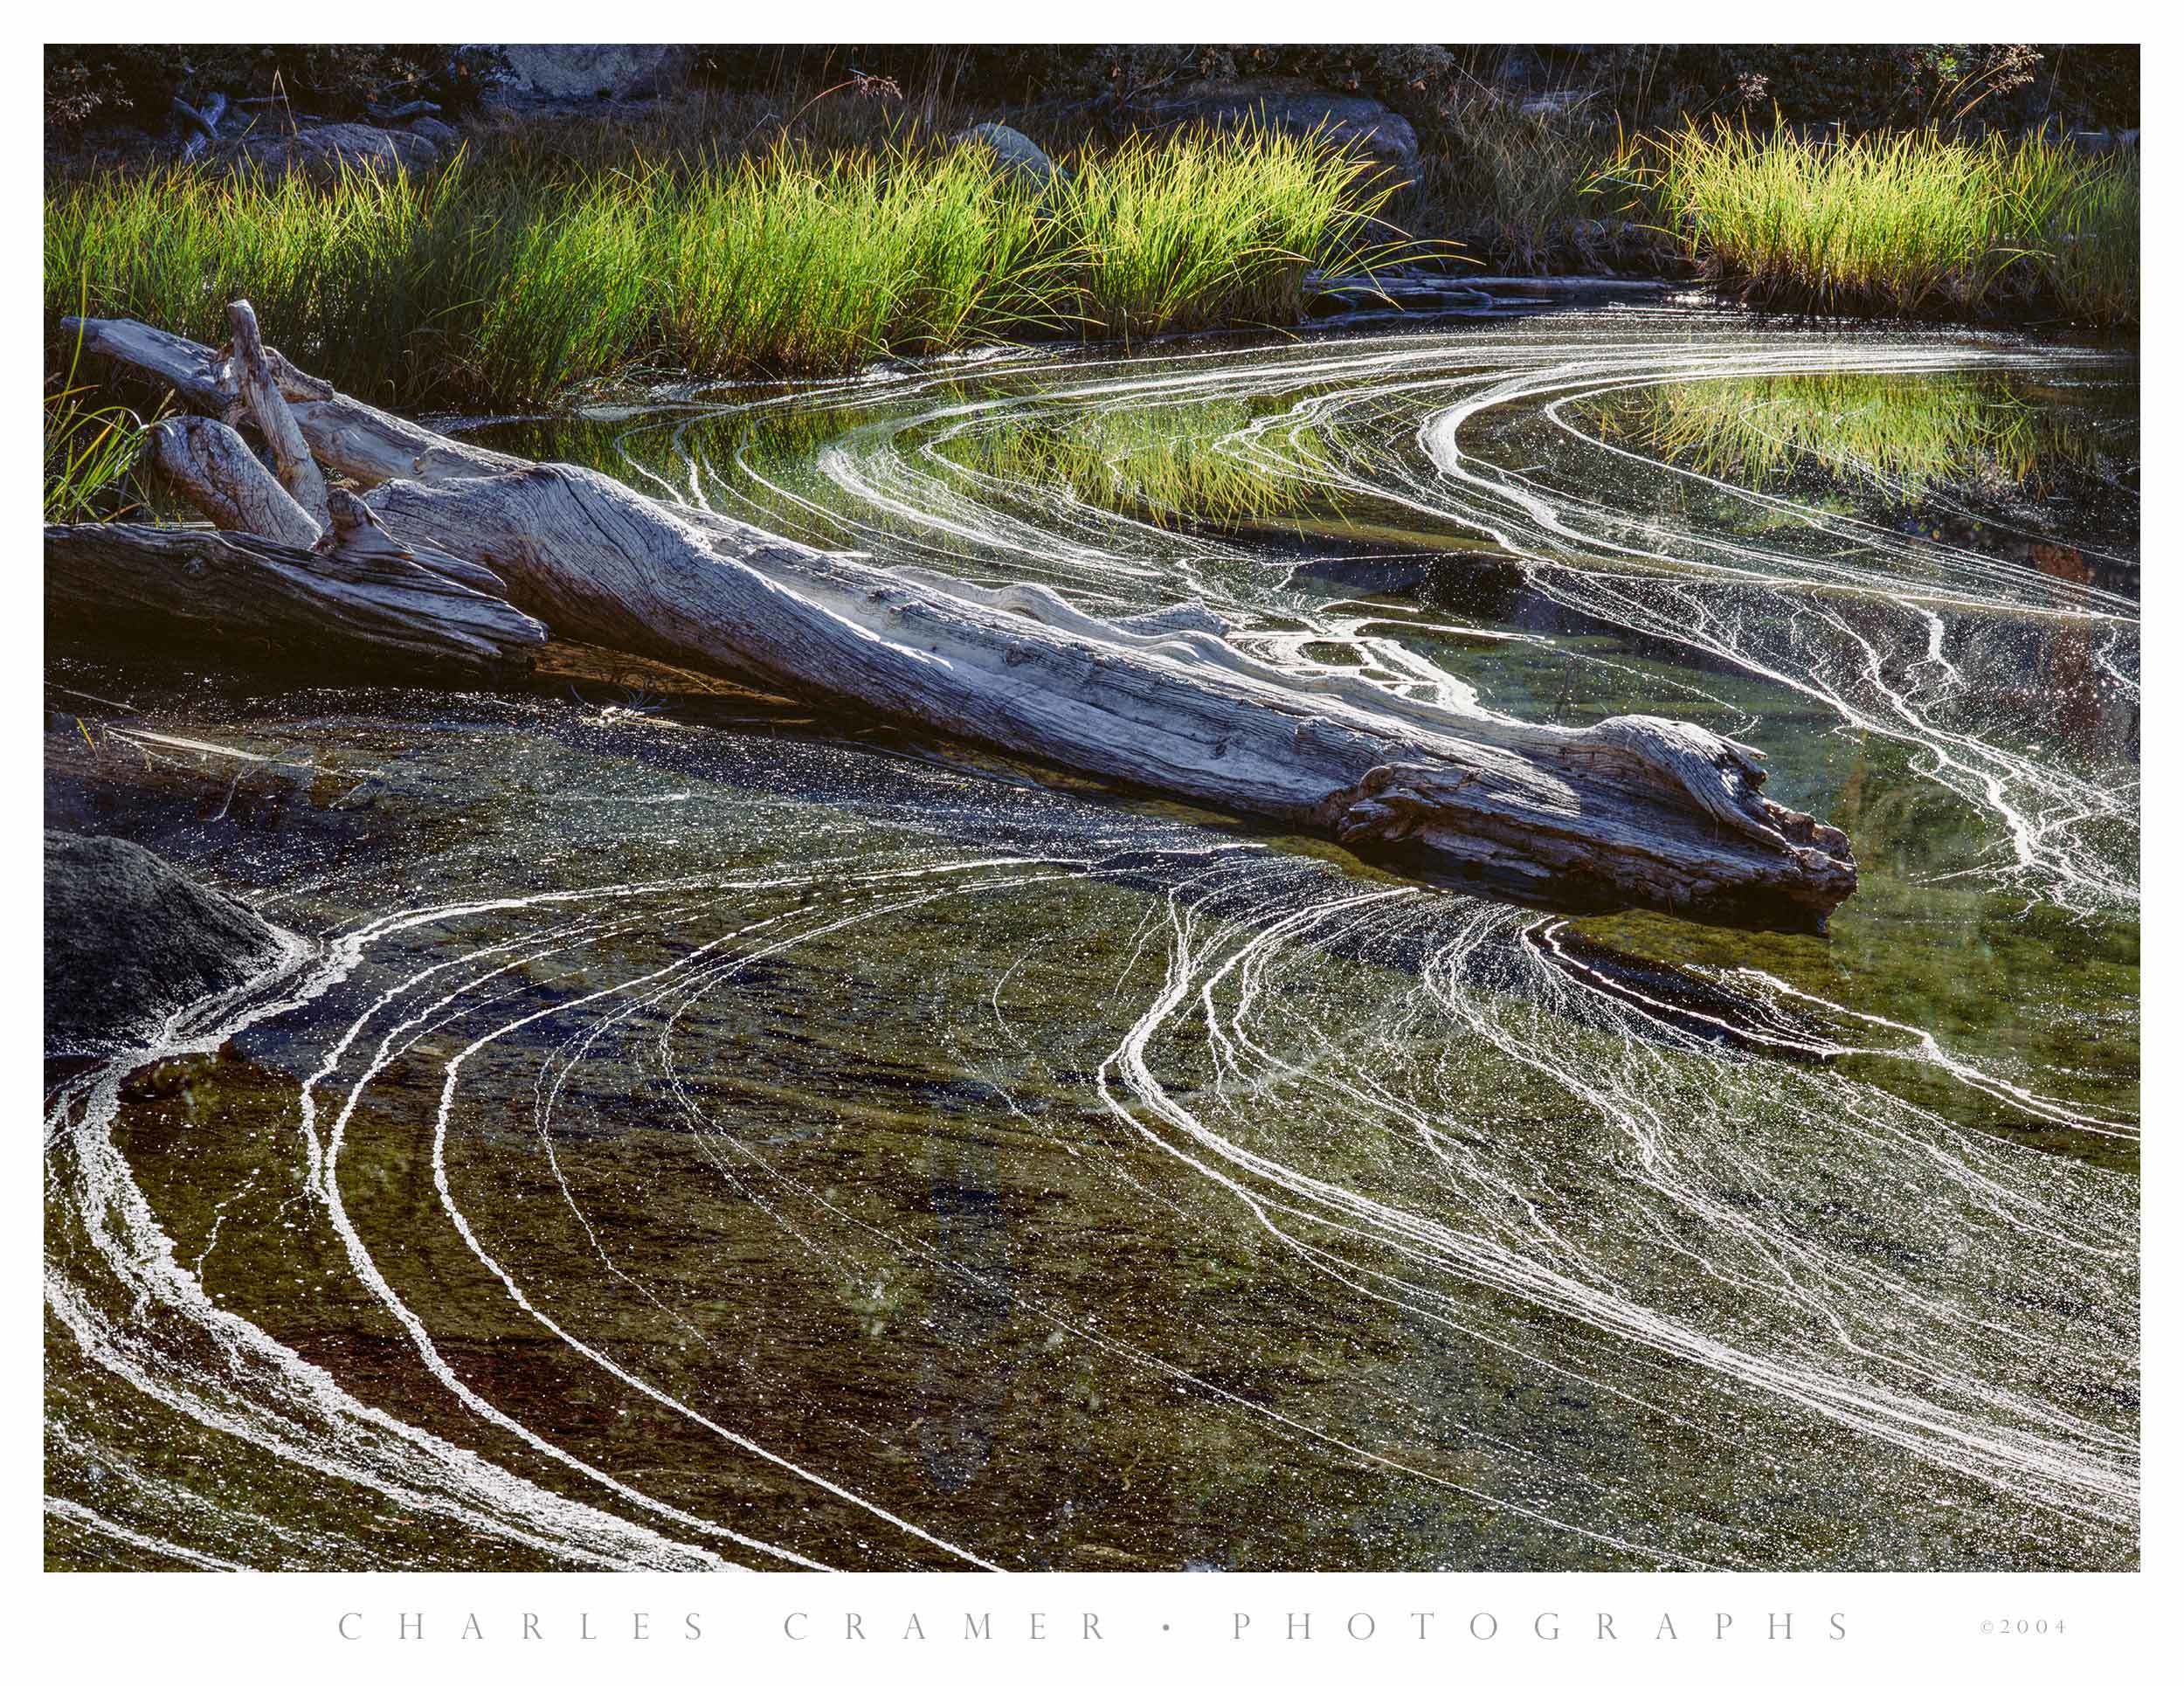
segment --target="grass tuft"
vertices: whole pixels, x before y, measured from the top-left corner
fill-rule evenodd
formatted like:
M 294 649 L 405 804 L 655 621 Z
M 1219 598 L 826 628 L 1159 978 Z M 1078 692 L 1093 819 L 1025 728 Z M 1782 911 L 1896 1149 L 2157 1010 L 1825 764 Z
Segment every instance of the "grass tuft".
M 1748 301 L 1779 307 L 1922 316 L 2044 309 L 2099 327 L 2136 323 L 2139 313 L 2139 175 L 2135 153 L 2102 158 L 2045 136 L 1959 141 L 1932 129 L 1815 140 L 1783 128 L 1766 134 L 1721 123 L 1645 137 L 1626 146 L 1601 177 L 1634 185 L 1658 223 L 1710 280 L 1738 289 Z
M 1385 196 L 1370 189 L 1360 160 L 1316 138 L 1257 132 L 1138 140 L 1065 157 L 1065 173 L 1044 196 L 978 150 L 908 140 L 826 152 L 791 135 L 740 156 L 638 155 L 591 169 L 512 147 L 420 177 L 352 171 L 328 183 L 175 166 L 133 176 L 110 172 L 55 184 L 45 204 L 45 307 L 138 318 L 217 343 L 225 300 L 249 295 L 270 342 L 348 390 L 394 405 L 526 405 L 550 402 L 573 386 L 646 370 L 720 377 L 833 375 L 886 355 L 933 353 L 1037 332 L 1130 338 L 1220 323 L 1290 323 L 1299 317 L 1304 271 L 1364 261 Z
M 44 521 L 51 523 L 118 520 L 134 508 L 127 495 L 129 476 L 142 450 L 144 427 L 135 412 L 121 405 L 90 403 L 95 387 L 76 377 L 82 347 L 79 339 L 73 343 L 67 370 L 48 380 L 43 404 L 44 479 L 43 495 Z

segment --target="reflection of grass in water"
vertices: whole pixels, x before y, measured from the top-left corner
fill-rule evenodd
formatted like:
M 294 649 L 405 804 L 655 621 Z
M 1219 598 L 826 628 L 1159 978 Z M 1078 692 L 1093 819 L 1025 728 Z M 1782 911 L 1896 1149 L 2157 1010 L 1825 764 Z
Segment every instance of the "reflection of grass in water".
M 1910 379 L 1891 374 L 1840 372 L 1682 382 L 1618 396 L 1593 412 L 1605 437 L 1633 443 L 1718 480 L 1759 487 L 1811 465 L 1841 482 L 1874 487 L 1911 501 L 1945 485 L 2010 490 L 2034 485 L 2045 466 L 2058 461 L 2088 466 L 2098 453 L 2063 409 L 2035 404 L 2005 383 L 1954 373 Z
M 1060 420 L 972 431 L 942 446 L 950 459 L 966 468 L 1011 483 L 1061 493 L 1082 502 L 1138 516 L 1160 524 L 1239 525 L 1329 513 L 1334 502 L 1325 487 L 1332 450 L 1322 434 L 1302 427 L 1282 436 L 1279 469 L 1222 445 L 1258 418 L 1248 402 L 1227 400 L 1204 404 L 1084 410 Z

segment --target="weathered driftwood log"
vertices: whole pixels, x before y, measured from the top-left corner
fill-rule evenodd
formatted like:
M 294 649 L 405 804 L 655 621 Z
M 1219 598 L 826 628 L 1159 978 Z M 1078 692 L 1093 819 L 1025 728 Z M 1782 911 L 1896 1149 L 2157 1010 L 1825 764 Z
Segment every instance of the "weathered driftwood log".
M 273 456 L 279 480 L 321 534 L 330 530 L 326 482 L 282 394 L 260 337 L 253 307 L 245 299 L 230 303 L 226 311 L 232 336 L 232 364 L 243 401 Z
M 258 427 L 280 467 L 276 479 L 232 425 L 214 414 L 169 417 L 148 430 L 150 461 L 221 531 L 185 532 L 122 525 L 47 529 L 48 620 L 59 635 L 142 632 L 172 646 L 179 635 L 191 650 L 216 643 L 253 658 L 418 677 L 503 681 L 527 670 L 546 629 L 508 603 L 505 584 L 487 568 L 433 549 L 401 544 L 353 493 L 328 487 L 280 388 L 283 377 L 306 384 L 261 344 L 252 307 L 239 300 L 227 312 L 235 338 L 219 378 L 233 397 L 214 407 Z
M 216 93 L 210 96 L 202 112 L 176 97 L 172 101 L 173 113 L 184 127 L 192 131 L 183 142 L 180 155 L 184 162 L 201 157 L 217 138 L 218 125 L 225 113 L 228 102 L 225 93 Z
M 1636 297 L 1653 296 L 1675 289 L 1676 282 L 1656 279 L 1587 275 L 1539 276 L 1477 276 L 1461 274 L 1457 277 L 1464 285 L 1492 292 L 1554 298 L 1612 294 Z
M 266 355 L 280 389 L 321 466 L 369 485 L 402 477 L 446 478 L 528 467 L 528 460 L 470 446 L 340 394 L 329 383 L 298 371 L 273 348 Z M 72 337 L 80 331 L 84 349 L 162 380 L 195 409 L 238 425 L 249 418 L 231 360 L 199 343 L 130 320 L 66 318 L 62 329 Z
M 1665 280 L 1586 275 L 1528 277 L 1479 275 L 1461 272 L 1423 271 L 1398 266 L 1360 274 L 1329 275 L 1318 271 L 1307 272 L 1302 286 L 1308 298 L 1345 298 L 1355 301 L 1379 300 L 1393 304 L 1467 303 L 1474 300 L 1504 302 L 1513 300 L 1562 301 L 1591 298 L 1651 299 L 1672 290 L 1676 283 Z
M 248 534 L 279 543 L 308 549 L 322 536 L 320 526 L 257 458 L 239 434 L 227 424 L 211 417 L 188 415 L 166 418 L 146 431 L 149 460 L 198 509 L 220 529 Z
M 45 591 L 49 635 L 110 641 L 144 638 L 192 652 L 225 650 L 252 660 L 295 664 L 315 673 L 342 671 L 469 683 L 505 682 L 525 673 L 547 629 L 508 603 L 401 556 L 362 556 L 272 541 L 244 533 L 117 523 L 48 525 L 45 530 Z
M 1122 623 L 1096 620 L 1046 587 L 986 588 L 922 571 L 885 569 L 812 550 L 706 510 L 651 500 L 592 470 L 525 462 L 448 439 L 334 393 L 273 358 L 272 367 L 319 462 L 369 487 L 368 503 L 396 540 L 457 552 L 503 575 L 513 598 L 567 636 L 846 704 L 1108 779 L 1331 834 L 1355 846 L 1395 854 L 1414 870 L 1566 904 L 1655 906 L 1710 918 L 1814 927 L 1856 888 L 1856 868 L 1842 833 L 1764 798 L 1757 753 L 1689 724 L 1632 716 L 1577 731 L 1430 705 L 1345 675 L 1301 675 L 1242 655 L 1204 609 Z M 233 406 L 238 379 L 218 353 L 135 323 L 85 322 L 85 345 L 167 378 L 185 397 L 219 414 Z

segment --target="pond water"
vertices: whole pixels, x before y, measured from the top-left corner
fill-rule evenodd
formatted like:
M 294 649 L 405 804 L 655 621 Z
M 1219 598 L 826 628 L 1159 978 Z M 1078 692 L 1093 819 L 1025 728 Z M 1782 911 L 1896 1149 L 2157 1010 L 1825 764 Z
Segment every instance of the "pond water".
M 1283 343 L 1182 342 L 1126 358 L 1013 351 L 798 390 L 698 390 L 568 418 L 476 423 L 484 443 L 605 470 L 837 550 L 1056 587 L 1103 614 L 1206 598 L 1256 654 L 1565 724 L 1640 710 L 1699 721 L 1767 752 L 1773 795 L 1849 833 L 1863 881 L 1825 936 L 1736 932 L 1646 914 L 1575 917 L 1413 884 L 1318 844 L 630 665 L 563 657 L 532 694 L 280 691 L 59 664 L 48 677 L 50 822 L 144 840 L 308 939 L 275 973 L 166 1027 L 129 1059 L 52 1065 L 47 1116 L 48 1560 L 59 1567 L 2131 1568 L 2138 1558 L 2138 369 L 2132 356 L 2001 336 L 1785 329 L 1663 308 Z

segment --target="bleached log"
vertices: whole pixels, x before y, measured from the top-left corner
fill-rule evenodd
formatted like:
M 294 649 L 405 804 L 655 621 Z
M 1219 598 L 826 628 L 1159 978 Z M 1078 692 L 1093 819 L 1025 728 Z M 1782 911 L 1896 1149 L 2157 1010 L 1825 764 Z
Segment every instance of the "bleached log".
M 1579 731 L 1421 702 L 1347 674 L 1301 675 L 1245 656 L 1201 610 L 1123 624 L 1095 618 L 1044 586 L 992 587 L 820 553 L 705 510 L 660 502 L 584 467 L 529 463 L 450 439 L 330 392 L 294 403 L 294 416 L 320 462 L 376 489 L 366 502 L 400 544 L 430 544 L 487 567 L 558 634 L 851 707 L 1123 784 L 1331 835 L 1425 874 L 1569 906 L 1653 906 L 1707 918 L 1814 928 L 1856 887 L 1856 867 L 1842 833 L 1765 798 L 1758 753 L 1690 724 L 1632 715 Z M 84 342 L 224 402 L 215 354 L 132 323 L 92 323 Z
M 493 571 L 472 561 L 429 546 L 404 544 L 390 535 L 366 503 L 343 488 L 329 491 L 329 507 L 335 529 L 333 549 L 345 557 L 358 560 L 372 557 L 394 557 L 413 562 L 447 578 L 489 596 L 506 599 L 508 593 L 505 583 Z
M 1456 278 L 1465 286 L 1493 292 L 1552 298 L 1603 294 L 1620 294 L 1635 297 L 1655 295 L 1673 290 L 1677 284 L 1669 280 L 1576 274 L 1545 276 L 1481 276 L 1462 275 Z
M 527 460 L 461 443 L 341 394 L 327 383 L 298 371 L 273 348 L 266 355 L 279 386 L 321 467 L 367 484 L 403 477 L 438 478 L 498 473 L 529 466 Z M 62 332 L 72 338 L 80 332 L 85 350 L 157 378 L 197 411 L 236 424 L 249 418 L 229 360 L 202 344 L 128 319 L 80 319 L 63 318 Z
M 232 369 L 244 403 L 271 451 L 280 483 L 322 534 L 332 530 L 327 500 L 327 483 L 280 388 L 259 335 L 253 308 L 247 300 L 231 301 L 226 311 L 232 336 Z
M 274 542 L 308 549 L 321 537 L 320 526 L 253 454 L 240 435 L 225 423 L 208 416 L 172 416 L 146 430 L 150 460 L 202 514 L 221 529 L 249 534 Z
M 95 639 L 101 648 L 142 637 L 171 653 L 222 655 L 246 662 L 467 683 L 507 681 L 523 674 L 548 635 L 543 625 L 504 600 L 460 584 L 412 561 L 390 556 L 361 558 L 228 532 L 115 522 L 46 526 L 45 532 L 45 590 L 49 634 L 64 640 Z
M 1307 296 L 1330 295 L 1386 299 L 1396 302 L 1447 297 L 1461 301 L 1467 297 L 1525 298 L 1550 301 L 1602 297 L 1652 298 L 1673 290 L 1676 283 L 1668 280 L 1594 275 L 1514 276 L 1477 275 L 1460 271 L 1444 272 L 1385 270 L 1375 273 L 1348 275 L 1327 275 L 1317 271 L 1307 272 L 1303 285 Z

